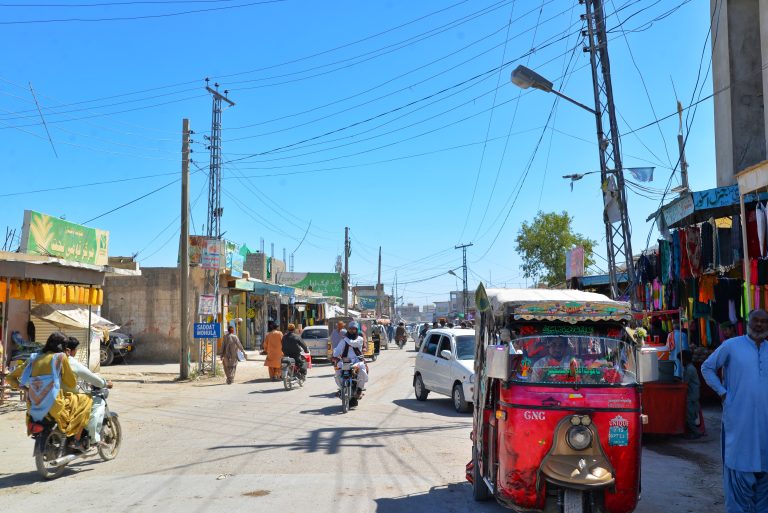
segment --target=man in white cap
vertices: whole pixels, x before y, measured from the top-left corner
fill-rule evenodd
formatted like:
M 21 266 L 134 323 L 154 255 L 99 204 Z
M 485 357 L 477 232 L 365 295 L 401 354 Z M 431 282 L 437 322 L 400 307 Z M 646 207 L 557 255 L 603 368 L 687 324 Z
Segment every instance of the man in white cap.
M 362 393 L 368 380 L 368 376 L 363 354 L 363 349 L 364 339 L 358 334 L 358 322 L 352 321 L 347 324 L 346 335 L 334 349 L 333 354 L 334 359 L 338 360 L 346 358 L 350 361 L 357 370 L 357 391 L 358 399 Z M 336 385 L 340 388 L 341 384 L 340 375 L 341 371 L 338 367 L 335 374 Z

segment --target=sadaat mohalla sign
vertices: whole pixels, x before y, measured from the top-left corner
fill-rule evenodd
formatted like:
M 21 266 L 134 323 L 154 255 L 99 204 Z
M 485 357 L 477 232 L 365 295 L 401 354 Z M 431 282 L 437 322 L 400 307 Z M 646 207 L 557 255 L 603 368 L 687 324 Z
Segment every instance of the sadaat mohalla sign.
M 72 223 L 52 216 L 25 209 L 20 250 L 25 253 L 57 257 L 62 259 L 96 265 L 107 265 L 108 259 L 109 232 Z

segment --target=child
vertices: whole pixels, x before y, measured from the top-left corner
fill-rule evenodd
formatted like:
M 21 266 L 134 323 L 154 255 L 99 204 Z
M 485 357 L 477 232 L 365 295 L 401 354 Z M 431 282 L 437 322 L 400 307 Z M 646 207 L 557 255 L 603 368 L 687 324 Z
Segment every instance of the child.
M 700 381 L 696 369 L 692 363 L 692 352 L 686 348 L 680 352 L 682 361 L 683 371 L 683 382 L 688 385 L 686 407 L 686 422 L 687 432 L 684 438 L 693 440 L 702 437 L 701 429 L 699 425 L 700 417 Z

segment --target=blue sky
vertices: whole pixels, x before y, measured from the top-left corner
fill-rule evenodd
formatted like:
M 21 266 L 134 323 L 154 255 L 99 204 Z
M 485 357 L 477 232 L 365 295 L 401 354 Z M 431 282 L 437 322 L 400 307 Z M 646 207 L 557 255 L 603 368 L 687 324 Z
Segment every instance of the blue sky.
M 481 279 L 497 286 L 526 286 L 513 244 L 519 225 L 540 211 L 569 211 L 577 231 L 599 241 L 597 266 L 605 270 L 605 249 L 598 175 L 588 175 L 571 189 L 561 175 L 598 170 L 594 117 L 541 91 L 521 91 L 509 82 L 510 71 L 520 63 L 537 70 L 565 93 L 589 105 L 593 100 L 588 55 L 581 50 L 582 6 L 574 0 L 325 1 L 295 0 L 267 3 L 239 0 L 113 2 L 48 0 L 48 7 L 0 7 L 6 47 L 0 79 L 0 124 L 5 152 L 2 224 L 20 231 L 24 209 L 34 209 L 80 223 L 179 179 L 182 118 L 188 117 L 195 132 L 191 188 L 195 231 L 204 232 L 208 159 L 204 137 L 210 130 L 211 99 L 204 89 L 206 76 L 222 85 L 236 105 L 223 113 L 223 228 L 226 238 L 258 249 L 261 237 L 278 258 L 296 249 L 311 221 L 307 236 L 295 255 L 295 271 L 331 271 L 343 247 L 344 226 L 350 226 L 352 283 L 375 283 L 378 246 L 383 248 L 383 279 L 389 291 L 396 274 L 403 298 L 418 304 L 447 299 L 447 291 L 462 286 L 452 275 L 426 279 L 462 265 L 457 243 L 473 242 L 468 252 L 470 289 Z M 684 106 L 711 92 L 708 0 L 607 0 L 609 44 L 620 130 L 624 134 L 675 112 L 675 89 Z M 176 183 L 87 224 L 111 231 L 111 255 L 137 255 L 143 267 L 176 265 L 180 184 Z M 677 160 L 677 117 L 622 136 L 624 167 L 655 165 L 654 189 L 664 190 Z M 686 150 L 693 190 L 716 186 L 712 102 L 708 100 L 687 112 L 691 129 Z M 652 190 L 645 198 L 631 191 L 628 199 L 635 253 L 644 248 L 652 227 L 644 219 L 659 206 L 659 194 Z M 32 83 L 58 157 L 54 153 L 28 87 Z

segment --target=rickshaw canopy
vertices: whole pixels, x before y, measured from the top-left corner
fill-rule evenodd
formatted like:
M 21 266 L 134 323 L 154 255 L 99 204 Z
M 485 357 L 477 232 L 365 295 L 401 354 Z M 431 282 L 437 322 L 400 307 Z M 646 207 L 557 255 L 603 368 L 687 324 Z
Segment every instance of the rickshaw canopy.
M 628 321 L 632 319 L 631 307 L 629 303 L 612 300 L 605 295 L 577 290 L 567 289 L 507 289 L 494 288 L 485 290 L 491 310 L 496 314 L 503 315 L 509 313 L 517 320 L 559 321 L 573 324 L 585 321 Z

